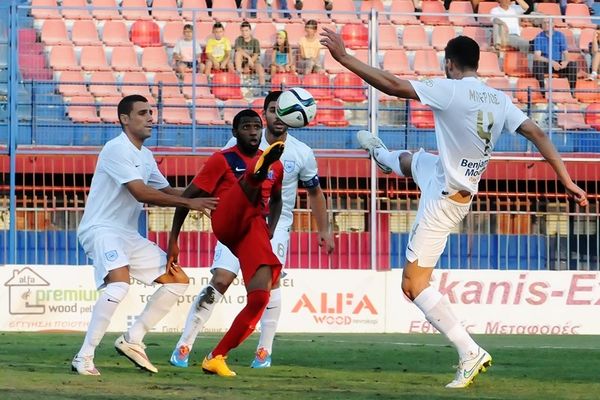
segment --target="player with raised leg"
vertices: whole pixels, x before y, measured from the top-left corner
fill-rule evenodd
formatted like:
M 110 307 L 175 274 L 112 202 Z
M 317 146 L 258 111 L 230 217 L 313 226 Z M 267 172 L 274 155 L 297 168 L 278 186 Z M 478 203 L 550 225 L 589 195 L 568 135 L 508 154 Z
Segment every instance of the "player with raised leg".
M 321 41 L 336 60 L 377 89 L 387 94 L 401 98 L 418 100 L 433 109 L 439 156 L 421 150 L 413 154 L 405 150 L 389 151 L 378 137 L 367 131 L 358 132 L 358 141 L 385 173 L 393 172 L 401 176 L 412 177 L 419 187 L 421 194 L 417 215 L 408 242 L 402 280 L 402 291 L 424 314 L 428 321 L 454 345 L 459 355 L 459 363 L 455 377 L 446 387 L 451 388 L 463 388 L 471 384 L 475 377 L 491 365 L 492 356 L 474 341 L 451 310 L 448 302 L 439 291 L 430 285 L 431 274 L 445 247 L 449 233 L 455 229 L 468 213 L 473 196 L 477 193 L 479 180 L 487 166 L 494 146 L 503 130 L 520 133 L 534 144 L 553 169 L 571 197 L 581 206 L 587 206 L 586 193 L 573 182 L 553 144 L 543 131 L 512 103 L 507 95 L 484 84 L 478 79 L 479 47 L 475 41 L 465 36 L 459 36 L 450 40 L 445 49 L 445 68 L 448 79 L 438 79 L 419 81 L 402 80 L 389 73 L 369 66 L 347 54 L 341 37 L 325 27 Z

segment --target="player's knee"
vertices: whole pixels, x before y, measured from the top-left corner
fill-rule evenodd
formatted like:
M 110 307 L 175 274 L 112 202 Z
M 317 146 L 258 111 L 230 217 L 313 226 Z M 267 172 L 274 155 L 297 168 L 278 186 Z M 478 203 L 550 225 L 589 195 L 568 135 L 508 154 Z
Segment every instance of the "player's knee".
M 414 294 L 415 291 L 413 286 L 411 283 L 410 279 L 404 278 L 403 278 L 401 287 L 403 292 L 406 297 L 412 301 L 417 297 Z
M 213 286 L 219 293 L 224 294 L 228 288 L 231 284 L 235 275 L 231 274 L 227 274 L 215 272 L 210 282 L 211 286 Z

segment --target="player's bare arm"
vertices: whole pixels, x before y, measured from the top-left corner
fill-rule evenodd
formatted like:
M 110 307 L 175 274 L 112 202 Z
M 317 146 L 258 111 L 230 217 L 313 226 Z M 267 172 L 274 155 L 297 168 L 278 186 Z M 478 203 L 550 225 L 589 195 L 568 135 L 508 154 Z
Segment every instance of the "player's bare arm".
M 217 199 L 213 198 L 187 198 L 162 192 L 147 185 L 141 180 L 134 180 L 126 184 L 126 185 L 131 194 L 140 202 L 160 206 L 183 207 L 207 213 L 207 210 L 212 210 L 216 207 Z
M 272 188 L 274 189 L 271 192 L 269 203 L 269 214 L 268 219 L 269 233 L 269 237 L 272 238 L 281 214 L 283 203 L 281 193 L 281 189 Z
M 167 187 L 159 190 L 162 191 L 164 193 L 171 195 L 178 196 L 182 196 L 183 193 L 185 189 L 183 188 L 174 188 L 170 186 Z
M 548 136 L 531 120 L 528 119 L 516 130 L 536 146 L 544 158 L 551 166 L 556 173 L 559 179 L 565 187 L 569 195 L 581 206 L 588 206 L 587 193 L 573 182 L 562 160 L 556 149 Z
M 369 66 L 346 52 L 344 43 L 340 35 L 324 26 L 321 36 L 321 44 L 327 47 L 334 59 L 367 82 L 368 84 L 389 95 L 401 98 L 420 100 L 414 89 L 408 80 L 400 79 L 388 72 Z
M 316 219 L 319 236 L 319 246 L 324 246 L 328 254 L 331 254 L 335 248 L 335 244 L 332 232 L 331 231 L 329 220 L 327 213 L 326 200 L 322 190 L 320 186 L 317 186 L 307 189 L 311 210 Z

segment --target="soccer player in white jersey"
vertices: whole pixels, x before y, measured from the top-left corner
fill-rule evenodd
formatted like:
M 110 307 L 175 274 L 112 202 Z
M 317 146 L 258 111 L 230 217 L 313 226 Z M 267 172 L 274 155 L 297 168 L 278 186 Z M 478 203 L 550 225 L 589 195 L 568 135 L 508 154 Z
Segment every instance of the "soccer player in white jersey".
M 298 184 L 307 189 L 312 211 L 315 215 L 319 234 L 319 244 L 325 247 L 329 254 L 334 250 L 334 242 L 327 215 L 326 202 L 319 183 L 316 159 L 311 148 L 288 133 L 287 128 L 275 114 L 276 104 L 281 92 L 272 90 L 264 99 L 263 114 L 267 126 L 263 133 L 259 148 L 263 150 L 276 141 L 285 141 L 285 149 L 280 159 L 284 167 L 282 191 L 283 206 L 281 214 L 271 241 L 273 250 L 284 266 L 286 259 Z M 188 366 L 190 352 L 198 334 L 210 317 L 214 308 L 238 274 L 240 267 L 238 260 L 227 247 L 218 242 L 215 248 L 214 259 L 211 267 L 212 277 L 210 283 L 202 289 L 195 302 L 190 309 L 183 332 L 172 354 L 170 361 L 172 365 L 184 368 Z M 270 367 L 273 342 L 281 310 L 281 290 L 279 281 L 273 284 L 269 302 L 260 321 L 261 330 L 255 358 L 251 364 L 252 368 L 263 368 Z M 235 137 L 225 145 L 226 149 L 235 145 Z
M 341 37 L 325 27 L 321 41 L 329 50 L 334 58 L 369 84 L 387 94 L 401 98 L 419 100 L 433 109 L 439 156 L 421 150 L 413 154 L 403 150 L 390 152 L 379 138 L 366 131 L 358 131 L 358 140 L 384 172 L 413 178 L 421 191 L 419 207 L 406 250 L 406 264 L 403 271 L 402 291 L 424 314 L 428 321 L 451 341 L 460 355 L 455 379 L 445 387 L 452 388 L 463 388 L 468 386 L 479 373 L 491 365 L 492 357 L 475 342 L 450 309 L 449 304 L 439 291 L 429 285 L 432 271 L 444 249 L 449 233 L 456 228 L 468 213 L 472 198 L 477 192 L 480 178 L 487 166 L 494 146 L 503 130 L 513 133 L 518 132 L 536 145 L 542 155 L 554 170 L 570 196 L 581 206 L 587 206 L 586 193 L 572 181 L 558 153 L 546 134 L 513 104 L 508 96 L 482 83 L 478 78 L 479 47 L 475 41 L 464 35 L 451 39 L 445 49 L 445 68 L 448 79 L 438 79 L 419 81 L 402 80 L 387 72 L 372 68 L 346 53 Z
M 191 199 L 180 197 L 182 191 L 171 187 L 159 170 L 150 150 L 143 146 L 143 142 L 150 137 L 153 123 L 152 110 L 146 98 L 137 94 L 122 98 L 117 108 L 118 115 L 123 131 L 119 136 L 106 143 L 99 155 L 82 219 L 78 229 L 78 238 L 88 257 L 94 261 L 96 287 L 103 290 L 94 306 L 91 319 L 82 347 L 72 361 L 72 369 L 82 375 L 100 375 L 93 362 L 95 351 L 106 331 L 116 309 L 128 292 L 130 276 L 146 284 L 158 283 L 162 284 L 148 300 L 145 309 L 126 333 L 118 338 L 115 343 L 116 350 L 127 357 L 139 367 L 155 374 L 158 370 L 147 357 L 142 340 L 146 333 L 165 316 L 180 296 L 184 294 L 190 280 L 178 265 L 166 266 L 166 254 L 155 244 L 138 234 L 138 219 L 144 203 L 162 206 L 184 207 L 205 212 L 215 208 L 217 200 L 213 198 L 203 198 Z

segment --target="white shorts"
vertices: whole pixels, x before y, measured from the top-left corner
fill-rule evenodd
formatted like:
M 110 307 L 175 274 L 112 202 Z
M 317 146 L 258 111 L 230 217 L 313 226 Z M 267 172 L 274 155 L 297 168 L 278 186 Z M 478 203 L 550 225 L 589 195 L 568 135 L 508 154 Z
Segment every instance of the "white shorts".
M 212 272 L 217 268 L 224 269 L 231 272 L 236 275 L 238 275 L 240 271 L 240 266 L 238 258 L 224 245 L 220 242 L 217 242 L 214 251 L 214 256 L 212 265 L 210 271 Z M 283 267 L 286 260 L 290 234 L 288 229 L 282 229 L 280 230 L 276 229 L 272 238 L 271 243 L 274 254 L 277 256 Z
M 109 271 L 128 265 L 130 276 L 148 285 L 152 284 L 154 280 L 166 272 L 166 253 L 154 243 L 143 237 L 137 232 L 130 233 L 103 228 L 96 228 L 88 231 L 79 238 L 80 242 L 88 257 L 92 259 L 95 271 L 95 280 L 98 290 L 106 285 L 104 280 Z
M 419 187 L 421 194 L 416 218 L 410 234 L 406 252 L 406 257 L 409 262 L 418 261 L 418 265 L 422 267 L 435 267 L 446 246 L 448 234 L 456 228 L 469 212 L 471 203 L 463 204 L 450 199 L 450 193 L 446 192 L 445 183 L 440 175 L 441 171 L 437 166 L 439 156 L 426 152 L 422 149 L 413 154 L 411 167 L 413 178 Z

